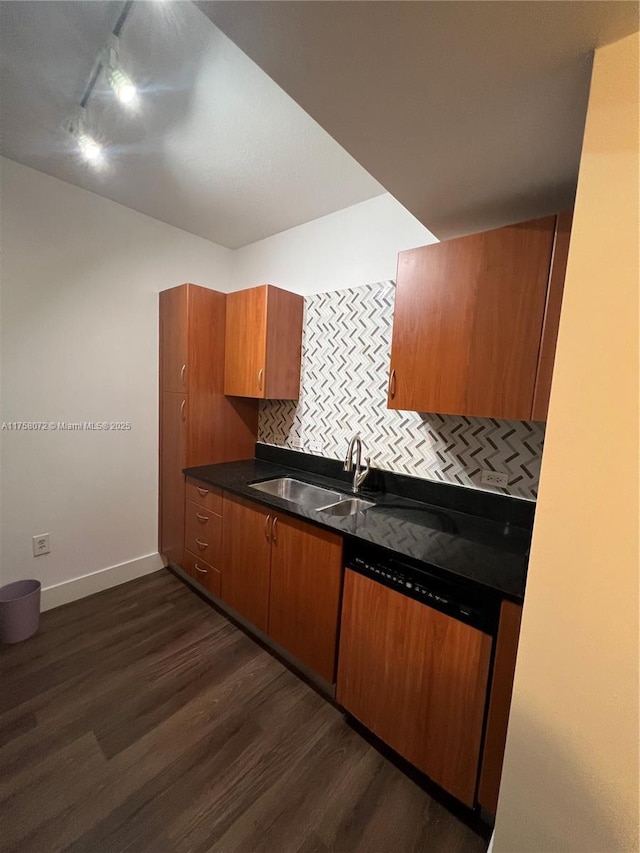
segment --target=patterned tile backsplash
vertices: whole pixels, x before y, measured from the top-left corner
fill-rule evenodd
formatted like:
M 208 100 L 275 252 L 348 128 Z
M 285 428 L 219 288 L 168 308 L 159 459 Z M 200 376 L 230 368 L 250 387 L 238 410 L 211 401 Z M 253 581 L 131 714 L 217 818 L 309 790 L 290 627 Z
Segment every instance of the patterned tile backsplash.
M 536 500 L 545 425 L 535 422 L 509 421 L 387 410 L 386 397 L 395 290 L 393 282 L 388 281 L 361 287 L 312 295 L 305 299 L 301 392 L 299 401 L 261 401 L 258 436 L 260 442 L 339 459 L 344 457 L 350 435 L 361 433 L 364 455 L 370 455 L 373 466 L 398 473 L 497 492 L 531 500 Z M 504 472 L 508 477 L 508 487 L 492 487 L 481 484 L 482 469 Z

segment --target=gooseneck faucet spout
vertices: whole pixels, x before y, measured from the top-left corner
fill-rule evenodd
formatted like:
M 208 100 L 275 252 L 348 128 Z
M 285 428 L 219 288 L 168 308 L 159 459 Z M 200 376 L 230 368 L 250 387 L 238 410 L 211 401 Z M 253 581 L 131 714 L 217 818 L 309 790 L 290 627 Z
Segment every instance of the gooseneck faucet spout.
M 343 468 L 346 472 L 354 471 L 352 491 L 355 493 L 359 492 L 360 487 L 367 477 L 370 470 L 370 457 L 365 457 L 365 466 L 363 469 L 361 464 L 362 446 L 361 438 L 359 434 L 355 434 L 350 440 Z M 353 460 L 354 448 L 356 452 L 355 466 Z

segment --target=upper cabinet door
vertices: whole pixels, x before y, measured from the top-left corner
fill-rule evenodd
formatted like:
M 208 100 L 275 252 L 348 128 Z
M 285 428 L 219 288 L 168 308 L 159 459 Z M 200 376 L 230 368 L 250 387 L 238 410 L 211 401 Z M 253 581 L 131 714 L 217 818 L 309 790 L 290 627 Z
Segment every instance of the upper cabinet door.
M 399 253 L 388 399 L 388 408 L 473 416 L 528 420 L 531 416 L 556 219 L 552 216 Z
M 267 288 L 265 286 L 231 293 L 227 296 L 226 317 L 224 392 L 228 395 L 263 398 L 265 385 L 267 317 Z
M 278 399 L 296 399 L 299 395 L 303 311 L 304 301 L 301 296 L 267 285 L 231 293 L 227 298 L 224 393 L 231 396 Z
M 298 399 L 300 390 L 304 301 L 302 296 L 268 285 L 267 308 L 267 353 L 264 392 L 266 399 Z
M 187 284 L 160 292 L 160 391 L 187 393 L 189 380 L 188 369 L 188 286 Z

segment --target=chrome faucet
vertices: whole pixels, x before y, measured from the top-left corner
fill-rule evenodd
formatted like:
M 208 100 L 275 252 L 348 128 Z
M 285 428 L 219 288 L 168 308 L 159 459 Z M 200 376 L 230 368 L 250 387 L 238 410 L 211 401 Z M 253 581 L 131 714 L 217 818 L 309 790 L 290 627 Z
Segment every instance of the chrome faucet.
M 353 484 L 352 492 L 358 493 L 360 487 L 367 477 L 370 470 L 370 457 L 365 457 L 366 466 L 363 470 L 361 464 L 362 443 L 359 434 L 355 434 L 350 440 L 343 468 L 346 472 L 354 471 Z M 354 466 L 353 459 L 353 455 L 354 447 L 356 450 L 356 460 Z

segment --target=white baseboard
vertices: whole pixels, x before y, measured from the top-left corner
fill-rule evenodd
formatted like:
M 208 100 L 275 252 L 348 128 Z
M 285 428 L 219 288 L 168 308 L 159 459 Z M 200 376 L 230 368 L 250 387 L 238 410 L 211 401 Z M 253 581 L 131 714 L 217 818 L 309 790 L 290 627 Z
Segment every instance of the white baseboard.
M 42 589 L 41 596 L 41 611 L 49 610 L 70 602 L 80 599 L 156 571 L 166 566 L 166 560 L 157 552 L 133 560 Z

